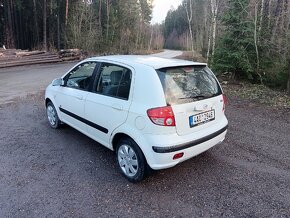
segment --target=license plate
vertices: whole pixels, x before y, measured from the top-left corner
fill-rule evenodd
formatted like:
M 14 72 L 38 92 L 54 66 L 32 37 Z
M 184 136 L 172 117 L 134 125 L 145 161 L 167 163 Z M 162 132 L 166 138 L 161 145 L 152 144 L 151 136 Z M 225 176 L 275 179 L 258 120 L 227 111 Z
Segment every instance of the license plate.
M 214 110 L 210 110 L 210 111 L 203 112 L 195 115 L 190 116 L 189 119 L 189 123 L 190 127 L 194 127 L 211 121 L 215 119 L 215 112 Z

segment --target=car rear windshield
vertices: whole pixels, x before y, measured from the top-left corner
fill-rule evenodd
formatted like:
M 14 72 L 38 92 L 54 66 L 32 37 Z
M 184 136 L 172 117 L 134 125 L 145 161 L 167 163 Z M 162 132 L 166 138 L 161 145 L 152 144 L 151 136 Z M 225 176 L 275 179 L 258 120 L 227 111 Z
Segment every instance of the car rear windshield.
M 215 77 L 212 73 L 207 66 L 183 66 L 177 67 L 164 68 L 156 70 L 162 84 L 166 99 L 168 105 L 173 105 L 193 102 L 196 101 L 220 95 L 222 92 L 220 87 Z

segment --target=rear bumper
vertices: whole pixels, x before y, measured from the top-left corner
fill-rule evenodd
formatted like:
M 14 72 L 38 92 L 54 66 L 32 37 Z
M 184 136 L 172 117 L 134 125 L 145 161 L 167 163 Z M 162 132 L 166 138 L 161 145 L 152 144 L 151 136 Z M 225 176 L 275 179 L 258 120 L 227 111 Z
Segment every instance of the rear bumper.
M 193 141 L 182 144 L 180 144 L 175 146 L 163 147 L 153 146 L 152 148 L 154 152 L 159 153 L 167 153 L 174 152 L 186 149 L 200 144 L 210 140 L 218 136 L 226 131 L 228 127 L 228 125 L 226 125 L 226 126 L 219 130 L 207 136 L 197 139 Z
M 146 158 L 148 164 L 152 169 L 156 170 L 168 168 L 172 167 L 182 162 L 200 154 L 215 146 L 216 145 L 221 143 L 225 138 L 226 132 L 227 134 L 228 122 L 226 118 L 220 122 L 202 131 L 197 132 L 184 136 L 180 136 L 176 134 L 168 135 L 154 135 L 156 136 L 149 135 L 145 138 L 147 139 L 144 143 L 144 148 L 143 152 Z M 183 154 L 182 158 L 177 159 L 172 158 L 177 154 L 182 152 Z

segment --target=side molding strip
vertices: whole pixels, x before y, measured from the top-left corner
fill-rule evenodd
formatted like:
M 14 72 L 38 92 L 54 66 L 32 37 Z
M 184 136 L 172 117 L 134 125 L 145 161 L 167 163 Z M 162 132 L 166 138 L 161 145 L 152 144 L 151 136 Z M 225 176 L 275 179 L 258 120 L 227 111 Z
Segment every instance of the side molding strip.
M 81 117 L 64 109 L 59 107 L 59 110 L 64 113 L 84 123 L 102 132 L 107 134 L 108 133 L 108 129 L 105 128 L 96 124 Z

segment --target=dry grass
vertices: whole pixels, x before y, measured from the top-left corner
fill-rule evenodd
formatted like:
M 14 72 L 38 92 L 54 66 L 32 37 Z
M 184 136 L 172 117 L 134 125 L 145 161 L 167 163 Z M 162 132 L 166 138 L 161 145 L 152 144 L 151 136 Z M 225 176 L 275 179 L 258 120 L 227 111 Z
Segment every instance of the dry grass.
M 290 96 L 286 94 L 287 93 L 281 91 L 273 90 L 263 85 L 253 84 L 245 82 L 243 82 L 236 84 L 229 83 L 226 81 L 222 81 L 221 83 L 225 94 L 231 97 L 238 97 L 244 99 L 255 101 L 255 102 L 264 104 L 276 107 L 281 107 L 290 109 Z

